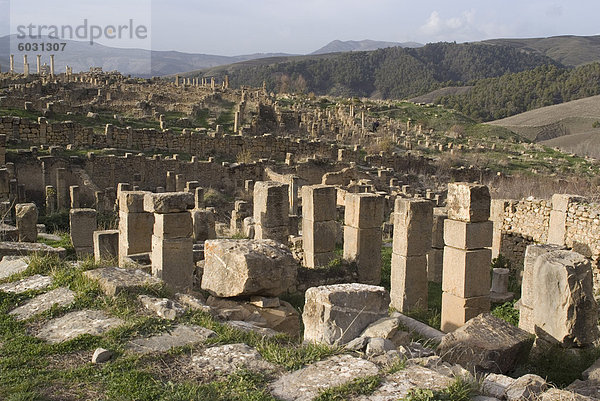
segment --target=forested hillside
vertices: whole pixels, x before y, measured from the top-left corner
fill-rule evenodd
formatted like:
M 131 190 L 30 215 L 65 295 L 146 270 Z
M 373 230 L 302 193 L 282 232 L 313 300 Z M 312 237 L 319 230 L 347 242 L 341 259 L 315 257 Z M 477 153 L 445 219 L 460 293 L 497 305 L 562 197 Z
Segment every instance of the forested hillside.
M 440 97 L 436 102 L 457 110 L 476 119 L 486 121 L 500 119 L 538 108 L 579 99 L 600 94 L 600 63 L 592 63 L 573 69 L 562 68 L 555 66 L 541 66 L 529 71 L 510 74 L 495 78 L 479 80 L 467 93 Z
M 259 86 L 266 82 L 268 90 L 312 92 L 323 95 L 379 97 L 400 99 L 423 94 L 442 87 L 458 85 L 480 79 L 500 76 L 505 74 L 518 72 L 544 65 L 559 65 L 558 63 L 542 55 L 525 52 L 506 46 L 477 44 L 435 43 L 420 48 L 410 49 L 396 47 L 367 52 L 342 53 L 325 57 L 304 57 L 269 60 L 258 60 L 251 63 L 222 67 L 200 72 L 190 73 L 185 76 L 221 76 L 228 74 L 232 85 L 237 86 L 246 85 Z

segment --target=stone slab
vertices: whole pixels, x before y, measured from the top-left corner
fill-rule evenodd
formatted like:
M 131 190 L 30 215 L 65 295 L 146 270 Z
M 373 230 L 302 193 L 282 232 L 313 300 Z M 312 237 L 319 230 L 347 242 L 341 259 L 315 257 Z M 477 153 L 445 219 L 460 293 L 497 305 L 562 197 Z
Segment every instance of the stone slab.
M 54 248 L 48 245 L 41 243 L 5 242 L 0 242 L 0 257 L 9 256 L 25 256 L 34 254 L 49 255 L 55 255 L 61 258 L 66 257 L 66 250 L 63 248 Z
M 35 275 L 11 283 L 7 283 L 0 286 L 0 291 L 15 293 L 19 294 L 27 291 L 38 290 L 42 290 L 49 287 L 52 283 L 52 278 L 48 276 L 39 275 Z
M 340 386 L 353 380 L 360 377 L 372 376 L 378 373 L 378 369 L 375 364 L 364 359 L 358 358 L 348 355 L 338 355 L 313 364 L 301 369 L 283 376 L 269 386 L 270 391 L 273 396 L 284 401 L 308 401 L 313 399 L 318 396 L 320 392 L 328 388 Z
M 97 280 L 100 286 L 107 296 L 114 296 L 123 291 L 141 289 L 147 286 L 157 286 L 161 285 L 162 281 L 140 270 L 117 268 L 119 267 L 109 267 L 86 271 L 84 275 L 90 279 Z
M 25 320 L 51 309 L 55 305 L 59 307 L 66 307 L 72 304 L 75 298 L 75 293 L 67 288 L 59 288 L 38 296 L 30 300 L 23 305 L 11 311 L 9 314 L 14 316 L 18 320 Z
M 240 369 L 245 369 L 254 372 L 261 373 L 277 371 L 280 369 L 277 366 L 265 361 L 257 350 L 245 344 L 229 344 L 219 346 L 211 347 L 201 351 L 199 355 L 193 355 L 190 369 L 200 371 L 206 375 L 217 374 L 230 374 Z
M 7 278 L 15 274 L 21 273 L 27 269 L 28 265 L 28 259 L 23 257 L 15 256 L 4 256 L 0 262 L 0 280 Z
M 146 354 L 156 352 L 165 352 L 173 348 L 202 343 L 212 337 L 216 336 L 215 332 L 200 326 L 188 325 L 178 325 L 172 332 L 163 333 L 150 337 L 135 339 L 129 342 L 126 347 L 130 351 L 141 354 Z
M 95 310 L 83 310 L 81 311 L 76 311 L 50 321 L 43 326 L 36 335 L 36 337 L 53 344 L 59 343 L 73 339 L 84 334 L 97 335 L 101 335 L 110 330 L 119 327 L 125 322 L 118 318 L 111 317 L 103 311 Z

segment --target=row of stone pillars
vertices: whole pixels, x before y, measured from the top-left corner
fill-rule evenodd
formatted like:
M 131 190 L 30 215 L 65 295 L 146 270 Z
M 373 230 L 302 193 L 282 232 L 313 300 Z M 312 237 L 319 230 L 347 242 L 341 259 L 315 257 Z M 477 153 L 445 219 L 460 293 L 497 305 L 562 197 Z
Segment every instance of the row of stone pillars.
M 30 74 L 30 68 L 27 55 L 23 55 L 24 75 L 27 76 Z M 54 55 L 50 55 L 50 75 L 53 76 L 55 75 L 55 68 Z M 37 74 L 41 74 L 42 70 L 41 55 L 36 55 L 37 65 Z M 14 55 L 10 55 L 10 73 L 15 73 L 15 68 Z

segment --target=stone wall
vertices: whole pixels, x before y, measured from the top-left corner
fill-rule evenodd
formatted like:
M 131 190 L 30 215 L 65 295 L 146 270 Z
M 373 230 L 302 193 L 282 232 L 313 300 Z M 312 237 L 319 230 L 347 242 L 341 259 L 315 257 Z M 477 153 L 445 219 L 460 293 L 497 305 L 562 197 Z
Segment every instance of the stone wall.
M 553 209 L 552 201 L 532 198 L 528 198 L 520 201 L 507 201 L 502 222 L 502 237 L 500 253 L 512 261 L 514 265 L 520 268 L 523 264 L 524 253 L 527 246 L 534 243 L 544 244 L 549 242 L 550 226 L 550 216 Z M 600 259 L 600 204 L 589 203 L 580 198 L 576 197 L 567 205 L 564 229 L 564 245 L 592 259 L 597 266 Z

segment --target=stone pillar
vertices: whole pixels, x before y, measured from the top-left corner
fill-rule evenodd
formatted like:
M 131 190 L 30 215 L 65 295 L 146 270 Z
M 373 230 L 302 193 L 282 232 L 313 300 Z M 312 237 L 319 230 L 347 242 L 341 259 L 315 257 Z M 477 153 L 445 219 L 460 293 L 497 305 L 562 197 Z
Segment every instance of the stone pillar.
M 11 54 L 10 57 L 10 73 L 14 73 L 15 72 L 14 65 L 14 55 Z
M 335 249 L 337 235 L 336 210 L 337 192 L 334 186 L 319 185 L 302 187 L 302 199 L 303 203 L 302 214 L 302 233 L 304 253 L 304 265 L 309 268 L 315 268 L 325 266 L 331 261 L 336 258 Z
M 79 257 L 93 255 L 93 235 L 97 228 L 97 212 L 93 209 L 70 209 L 70 230 L 71 240 L 76 252 Z
M 56 189 L 57 205 L 59 211 L 68 209 L 68 201 L 69 197 L 67 184 L 66 169 L 64 168 L 56 168 Z
M 345 260 L 356 263 L 358 270 L 358 281 L 365 284 L 379 284 L 381 280 L 381 262 L 382 232 L 384 201 L 384 197 L 375 194 L 365 193 L 347 193 L 345 201 L 344 250 L 343 255 Z
M 239 130 L 240 116 L 240 112 L 238 111 L 236 111 L 234 115 L 234 130 L 233 132 L 237 134 Z
M 46 215 L 52 214 L 56 212 L 57 209 L 56 190 L 54 186 L 47 186 L 46 185 L 45 190 Z
M 50 55 L 50 73 L 51 77 L 54 77 L 55 75 L 55 66 L 54 55 Z
M 489 189 L 483 185 L 464 183 L 449 183 L 448 188 L 447 207 L 449 216 L 444 225 L 444 236 L 445 244 L 442 288 L 443 292 L 442 299 L 441 330 L 445 332 L 451 332 L 462 326 L 469 320 L 481 314 L 490 310 L 490 278 L 491 250 L 486 248 L 491 246 L 492 239 L 493 223 L 488 220 L 490 216 L 490 198 Z
M 1 136 L 0 134 L 0 166 L 5 164 L 6 162 L 6 135 L 2 134 Z
M 490 296 L 491 303 L 498 304 L 502 304 L 510 301 L 514 298 L 514 294 L 508 291 L 510 272 L 510 270 L 506 268 L 494 268 L 492 274 L 492 282 Z
M 119 208 L 119 266 L 123 267 L 127 256 L 136 254 L 152 252 L 152 236 L 154 220 L 153 214 L 149 213 L 144 210 L 144 198 L 147 192 L 140 191 L 136 192 L 125 191 L 120 193 Z
M 183 192 L 179 193 L 147 194 L 144 201 L 145 211 L 154 213 L 154 223 L 152 239 L 152 272 L 153 276 L 160 278 L 169 286 L 177 290 L 184 291 L 192 287 L 193 281 L 193 275 L 195 267 L 193 259 L 192 218 L 188 209 L 194 202 L 193 194 Z
M 104 192 L 100 191 L 95 191 L 94 194 L 94 202 L 97 212 L 102 213 L 105 211 L 105 205 Z
M 504 216 L 506 209 L 510 206 L 511 202 L 510 200 L 502 199 L 495 199 L 491 201 L 491 206 L 490 219 L 493 223 L 492 257 L 492 258 L 496 258 L 500 255 L 502 246 L 502 231 L 504 223 Z
M 552 198 L 552 210 L 550 214 L 549 230 L 547 243 L 557 245 L 565 245 L 566 235 L 567 214 L 568 214 L 569 205 L 582 199 L 581 197 L 575 195 L 563 194 L 554 194 Z
M 535 260 L 533 275 L 535 282 L 535 290 L 533 298 L 533 325 L 537 336 L 552 342 L 557 342 L 564 348 L 576 347 L 581 348 L 590 347 L 598 341 L 598 310 L 594 295 L 591 263 L 587 258 L 575 252 L 563 250 L 558 250 L 541 255 Z
M 199 187 L 199 182 L 197 181 L 190 181 L 186 183 L 185 188 L 185 192 L 189 192 L 190 193 L 195 194 L 195 189 Z
M 29 76 L 30 71 L 29 70 L 29 64 L 27 59 L 27 55 L 23 55 L 24 63 L 24 74 L 26 77 Z
M 34 203 L 23 203 L 21 204 L 17 204 L 15 208 L 16 220 L 16 225 L 18 232 L 20 242 L 37 242 L 37 232 L 38 210 Z
M 271 181 L 257 182 L 254 187 L 254 209 L 255 231 L 255 239 L 271 239 L 286 244 L 288 240 L 289 226 L 289 185 Z
M 185 190 L 186 183 L 185 178 L 183 174 L 177 174 L 175 177 L 176 182 L 175 187 L 175 192 L 184 192 Z
M 535 294 L 538 290 L 536 287 L 536 278 L 534 275 L 535 264 L 538 257 L 551 252 L 565 249 L 564 246 L 548 244 L 536 244 L 527 246 L 525 253 L 523 275 L 521 290 L 521 297 L 518 303 L 520 315 L 519 322 L 519 328 L 534 334 L 535 330 L 533 318 L 534 300 Z
M 444 241 L 444 223 L 447 218 L 446 212 L 444 208 L 434 208 L 433 216 L 432 237 L 432 241 L 431 248 L 427 255 L 427 263 L 428 281 L 442 284 L 443 269 Z
M 195 205 L 195 209 L 203 209 L 205 204 L 204 201 L 204 188 L 200 187 L 196 187 L 194 193 Z
M 418 310 L 427 310 L 428 303 L 427 254 L 430 249 L 432 240 L 433 205 L 430 200 L 397 198 L 395 202 L 393 248 L 391 267 L 391 306 L 402 313 Z
M 72 209 L 76 209 L 80 208 L 80 190 L 79 186 L 71 186 L 69 187 L 70 193 L 70 208 Z
M 207 209 L 195 209 L 191 211 L 192 220 L 193 224 L 193 237 L 194 241 L 199 242 L 203 242 L 210 239 L 216 239 L 215 216 L 214 210 L 211 208 Z
M 166 178 L 166 184 L 165 188 L 166 192 L 175 192 L 176 188 L 176 179 L 175 172 L 171 171 L 167 171 Z
M 117 260 L 119 247 L 119 230 L 105 230 L 103 231 L 95 231 L 93 235 L 94 257 L 97 262 L 101 260 Z
M 41 55 L 37 55 L 36 57 L 37 67 L 37 73 L 38 75 L 41 74 Z
M 236 200 L 235 204 L 234 209 L 231 214 L 230 227 L 231 232 L 235 234 L 241 233 L 243 230 L 243 222 L 245 218 L 250 217 L 252 213 L 251 206 L 248 202 L 241 200 Z
M 290 207 L 289 210 L 289 215 L 298 216 L 298 198 L 299 186 L 298 182 L 300 177 L 294 176 L 290 176 L 289 193 L 289 203 Z

